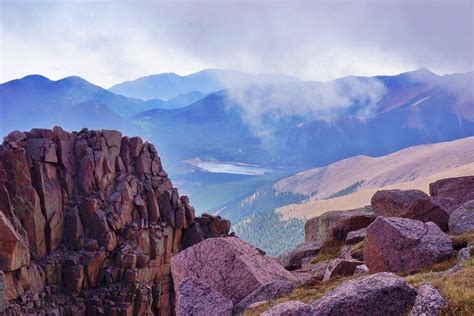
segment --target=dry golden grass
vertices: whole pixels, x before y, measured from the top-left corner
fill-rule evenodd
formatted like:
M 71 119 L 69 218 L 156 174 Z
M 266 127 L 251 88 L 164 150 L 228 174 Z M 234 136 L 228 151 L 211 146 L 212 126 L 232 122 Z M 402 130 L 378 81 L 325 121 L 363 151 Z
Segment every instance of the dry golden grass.
M 340 253 L 341 253 L 341 249 L 344 244 L 343 242 L 330 242 L 323 245 L 317 256 L 313 259 L 311 263 L 315 264 L 320 263 L 334 259 L 338 257 L 339 257 Z
M 445 271 L 455 266 L 457 261 L 457 257 L 456 256 L 452 256 L 451 258 L 435 264 L 431 266 L 415 272 L 409 273 L 399 273 L 400 276 L 407 277 L 409 278 L 423 275 L 436 272 Z
M 245 311 L 244 316 L 256 316 L 267 310 L 271 307 L 281 303 L 294 300 L 299 301 L 310 304 L 322 297 L 330 291 L 336 287 L 344 282 L 355 278 L 361 276 L 361 274 L 355 276 L 335 278 L 325 282 L 320 281 L 316 280 L 310 284 L 305 285 L 297 288 L 291 293 L 274 300 L 268 302 L 264 304 L 258 306 L 253 309 L 249 309 Z
M 443 315 L 474 315 L 474 259 L 472 258 L 465 262 L 462 269 L 457 272 L 440 275 L 439 273 L 427 272 L 409 276 L 406 278 L 408 282 L 417 287 L 424 282 L 428 282 L 438 289 L 447 302 L 447 306 L 443 310 Z
M 346 281 L 362 276 L 363 274 L 359 274 L 355 276 L 337 277 L 326 282 L 323 282 L 319 280 L 315 280 L 310 283 L 295 289 L 292 293 L 258 306 L 253 309 L 245 311 L 244 316 L 256 316 L 273 306 L 288 301 L 296 300 L 309 304 L 320 298 L 339 285 Z M 314 264 L 330 261 L 340 256 L 341 250 L 344 244 L 343 242 L 332 242 L 330 243 L 326 243 L 321 249 L 319 253 L 312 262 Z M 353 253 L 362 252 L 365 242 L 363 241 L 350 246 L 350 252 Z
M 460 249 L 469 246 L 474 246 L 474 231 L 471 231 L 461 235 L 454 235 L 450 236 L 451 239 L 453 243 L 453 247 L 456 249 Z
M 474 257 L 464 263 L 462 269 L 457 272 L 443 274 L 439 271 L 445 271 L 456 265 L 456 256 L 410 275 L 403 275 L 408 282 L 416 288 L 424 282 L 430 283 L 439 290 L 442 296 L 446 299 L 447 303 L 442 315 L 454 316 L 463 315 L 474 315 Z M 306 303 L 312 303 L 326 294 L 337 286 L 347 281 L 361 276 L 361 275 L 331 279 L 326 282 L 316 280 L 309 284 L 297 288 L 291 293 L 258 306 L 250 310 L 246 310 L 244 315 L 249 316 L 256 316 L 273 306 L 284 302 L 294 300 Z M 339 254 L 341 244 L 332 244 L 325 247 L 315 260 L 317 262 L 329 261 Z M 461 240 L 468 241 L 471 246 L 474 241 L 474 232 L 457 237 Z M 352 246 L 352 251 L 359 251 L 363 249 L 364 243 L 362 242 Z

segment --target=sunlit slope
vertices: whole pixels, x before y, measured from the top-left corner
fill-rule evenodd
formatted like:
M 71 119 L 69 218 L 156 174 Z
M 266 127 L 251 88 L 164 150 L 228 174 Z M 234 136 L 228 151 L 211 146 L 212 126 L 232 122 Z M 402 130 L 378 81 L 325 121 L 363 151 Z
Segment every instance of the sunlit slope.
M 442 178 L 470 175 L 474 175 L 474 136 L 463 139 L 449 142 L 411 147 L 386 156 L 375 158 L 360 156 L 351 158 L 335 163 L 323 168 L 312 169 L 281 180 L 275 184 L 275 188 L 280 191 L 309 194 L 315 193 L 311 198 L 301 204 L 293 204 L 279 208 L 278 212 L 287 217 L 308 218 L 313 217 L 330 210 L 339 210 L 350 209 L 370 204 L 370 199 L 374 192 L 381 188 L 418 189 L 428 192 L 428 184 Z
M 358 186 L 358 190 L 387 186 L 395 183 L 408 182 L 431 176 L 439 172 L 458 167 L 474 162 L 474 136 L 449 142 L 413 146 L 385 156 L 379 157 L 357 156 L 339 161 L 322 168 L 313 168 L 283 179 L 275 183 L 274 187 L 279 191 L 299 193 L 311 195 L 318 199 L 325 199 L 357 183 L 363 182 Z

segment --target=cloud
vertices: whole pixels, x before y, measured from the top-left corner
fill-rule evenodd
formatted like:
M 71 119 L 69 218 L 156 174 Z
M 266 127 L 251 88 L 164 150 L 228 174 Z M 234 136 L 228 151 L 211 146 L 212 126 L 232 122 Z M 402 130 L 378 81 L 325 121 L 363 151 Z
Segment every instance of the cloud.
M 387 92 L 383 82 L 375 78 L 348 77 L 339 80 L 326 83 L 310 82 L 297 82 L 281 84 L 256 84 L 227 90 L 228 110 L 236 106 L 242 111 L 244 121 L 259 132 L 277 128 L 274 122 L 287 122 L 293 119 L 296 125 L 306 120 L 321 119 L 332 120 L 341 115 L 352 117 L 362 120 L 368 120 L 375 116 L 380 102 Z
M 80 75 L 95 83 L 106 86 L 148 74 L 164 72 L 190 73 L 206 68 L 228 68 L 250 72 L 283 73 L 309 80 L 327 80 L 350 74 L 363 75 L 392 74 L 423 67 L 442 73 L 462 72 L 473 69 L 473 2 L 469 0 L 439 1 L 424 0 L 414 1 L 317 1 L 285 2 L 263 1 L 252 2 L 192 1 L 157 2 L 141 1 L 120 2 L 102 1 L 53 1 L 49 2 L 1 0 L 1 70 L 1 80 L 5 81 L 35 72 L 57 79 L 68 75 Z

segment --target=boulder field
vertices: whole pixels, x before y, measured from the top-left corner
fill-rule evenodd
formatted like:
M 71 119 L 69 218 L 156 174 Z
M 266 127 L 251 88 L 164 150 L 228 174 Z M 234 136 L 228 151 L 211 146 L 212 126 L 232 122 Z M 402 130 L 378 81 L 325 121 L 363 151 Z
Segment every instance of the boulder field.
M 190 293 L 181 289 L 181 285 L 191 278 L 200 279 L 209 289 L 209 293 L 218 292 L 233 305 L 232 312 L 225 303 L 225 312 L 218 306 L 208 306 L 209 311 L 215 311 L 220 315 L 240 315 L 248 309 L 259 309 L 263 315 L 439 315 L 446 304 L 445 298 L 430 284 L 424 283 L 417 289 L 409 284 L 402 275 L 418 272 L 457 255 L 449 235 L 461 234 L 473 230 L 472 221 L 474 214 L 472 200 L 465 200 L 474 190 L 474 186 L 464 187 L 472 183 L 470 176 L 443 180 L 432 185 L 434 195 L 430 196 L 420 191 L 404 191 L 400 190 L 380 191 L 374 195 L 371 206 L 350 211 L 332 211 L 307 221 L 305 228 L 305 242 L 273 259 L 235 237 L 224 237 L 207 239 L 184 250 L 171 258 L 171 267 L 177 298 L 185 296 L 188 308 L 185 312 L 179 310 L 177 315 L 188 315 L 192 310 L 201 306 L 200 292 Z M 335 282 L 340 284 L 313 302 L 303 302 L 293 299 L 306 291 L 311 295 L 314 282 L 319 282 L 320 288 Z M 471 248 L 464 248 L 458 252 L 458 265 L 444 272 L 458 271 L 471 254 Z M 290 300 L 277 304 L 270 303 L 281 296 L 287 296 Z M 341 278 L 351 279 L 340 283 Z
M 169 260 L 183 249 L 210 237 L 227 235 L 231 222 L 210 215 L 196 216 L 187 196 L 180 196 L 163 168 L 157 151 L 153 145 L 137 137 L 126 137 L 113 130 L 66 132 L 59 127 L 52 129 L 34 129 L 29 132 L 15 131 L 6 136 L 0 150 L 0 315 L 172 315 L 175 309 L 175 296 Z

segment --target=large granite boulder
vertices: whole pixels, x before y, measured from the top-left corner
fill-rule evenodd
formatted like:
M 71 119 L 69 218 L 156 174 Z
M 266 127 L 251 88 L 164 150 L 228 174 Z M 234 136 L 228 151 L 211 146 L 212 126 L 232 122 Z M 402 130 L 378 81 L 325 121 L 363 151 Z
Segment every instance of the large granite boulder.
M 417 291 L 402 278 L 390 273 L 378 273 L 373 275 L 361 277 L 344 283 L 338 286 L 320 299 L 311 304 L 312 308 L 312 315 L 345 315 L 349 316 L 376 315 L 404 315 L 415 302 Z
M 449 232 L 456 235 L 465 233 L 474 230 L 474 200 L 470 200 L 465 203 L 453 211 L 452 215 L 449 219 Z
M 452 198 L 444 197 L 431 197 L 422 191 L 418 190 L 402 190 L 395 189 L 391 190 L 384 190 L 378 191 L 372 196 L 371 205 L 375 213 L 381 216 L 409 218 L 419 220 L 423 222 L 433 222 L 439 226 L 445 232 L 448 228 L 448 224 L 449 218 L 455 204 Z
M 251 293 L 235 305 L 234 309 L 234 313 L 238 314 L 243 313 L 245 309 L 256 302 L 265 301 L 271 300 L 288 293 L 292 292 L 295 287 L 294 283 L 284 280 L 278 280 L 263 285 L 256 289 Z
M 409 315 L 412 316 L 435 316 L 440 315 L 443 308 L 446 304 L 446 301 L 436 289 L 432 285 L 427 283 L 423 283 L 423 284 L 419 286 L 416 299 L 413 307 Z
M 349 232 L 366 227 L 375 220 L 376 216 L 369 207 L 359 209 L 347 211 L 333 211 L 327 212 L 317 217 L 308 220 L 305 225 L 305 241 L 319 241 L 323 246 L 325 243 L 338 242 L 344 242 Z
M 381 216 L 400 217 L 404 217 L 405 212 L 411 204 L 417 200 L 421 199 L 428 198 L 428 195 L 422 191 L 418 190 L 402 190 L 395 189 L 391 190 L 381 190 L 376 192 L 372 197 L 371 202 L 371 206 L 373 210 L 376 214 Z
M 286 270 L 273 259 L 262 255 L 259 251 L 239 239 L 235 237 L 220 237 L 207 239 L 182 251 L 171 259 L 171 270 L 174 282 L 177 284 L 186 277 L 193 276 L 201 279 L 226 297 L 237 303 L 259 287 L 267 283 L 278 280 L 291 280 L 296 281 L 296 277 L 290 272 Z
M 189 315 L 202 316 L 214 315 L 219 316 L 228 316 L 232 315 L 232 311 L 233 305 L 231 301 L 215 290 L 203 281 L 194 277 L 187 277 L 178 284 L 176 292 L 176 316 L 185 316 Z
M 447 208 L 445 203 L 437 198 L 430 197 L 426 197 L 417 200 L 412 203 L 401 216 L 402 217 L 414 219 L 419 220 L 423 222 L 433 222 L 439 226 L 443 231 L 448 231 L 448 223 L 450 215 L 451 210 Z
M 287 251 L 277 257 L 277 261 L 288 270 L 295 270 L 301 268 L 303 261 L 308 260 L 315 257 L 319 252 L 321 248 L 321 243 L 317 241 L 309 241 L 300 244 L 293 249 Z
M 456 204 L 452 206 L 455 208 L 461 205 L 470 200 L 474 200 L 474 176 L 467 176 L 463 177 L 442 179 L 430 184 L 430 195 L 435 197 L 452 199 Z
M 431 222 L 425 223 L 417 220 L 395 217 L 378 217 L 367 229 L 367 243 L 364 250 L 364 260 L 371 272 L 391 271 L 392 272 L 409 272 L 418 270 L 449 258 L 453 253 L 452 243 L 448 236 L 435 224 Z

